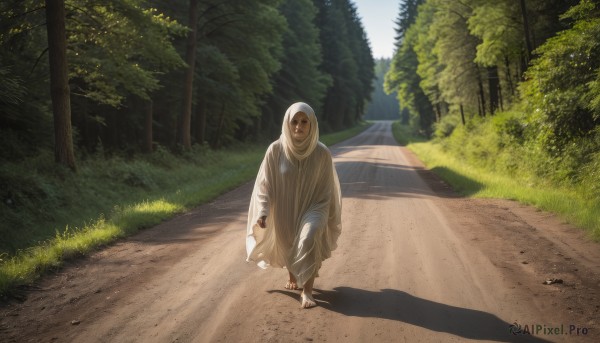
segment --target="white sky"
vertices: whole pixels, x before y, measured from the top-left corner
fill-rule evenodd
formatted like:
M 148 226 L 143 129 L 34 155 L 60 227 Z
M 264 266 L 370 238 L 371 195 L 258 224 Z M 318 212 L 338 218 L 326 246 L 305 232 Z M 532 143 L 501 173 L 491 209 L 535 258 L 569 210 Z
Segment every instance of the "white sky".
M 398 16 L 400 0 L 353 0 L 358 10 L 359 15 L 362 19 L 362 23 L 369 39 L 374 59 L 382 57 L 389 58 L 393 57 L 394 47 L 395 26 L 394 21 Z

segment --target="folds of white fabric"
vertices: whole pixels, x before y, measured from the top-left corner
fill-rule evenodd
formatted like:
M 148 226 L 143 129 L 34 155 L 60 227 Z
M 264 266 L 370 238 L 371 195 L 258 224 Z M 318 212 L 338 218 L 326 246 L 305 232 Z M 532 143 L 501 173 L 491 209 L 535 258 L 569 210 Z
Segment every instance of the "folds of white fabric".
M 289 160 L 284 153 L 282 145 L 278 139 L 269 147 L 258 172 L 249 207 L 246 245 L 248 261 L 254 261 L 261 267 L 286 267 L 296 278 L 299 285 L 304 285 L 312 276 L 316 276 L 323 260 L 330 257 L 332 252 L 337 246 L 337 239 L 341 232 L 341 196 L 339 183 L 330 152 L 323 144 L 319 143 L 311 155 L 301 160 Z M 256 223 L 261 216 L 267 216 L 266 228 L 260 228 Z

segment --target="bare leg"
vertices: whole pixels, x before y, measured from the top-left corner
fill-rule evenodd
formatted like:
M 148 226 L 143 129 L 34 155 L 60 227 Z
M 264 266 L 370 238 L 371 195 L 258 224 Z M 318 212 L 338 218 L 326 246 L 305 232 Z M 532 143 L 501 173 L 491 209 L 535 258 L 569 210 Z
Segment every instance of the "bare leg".
M 304 284 L 302 293 L 301 294 L 301 307 L 304 308 L 309 308 L 317 306 L 317 304 L 312 295 L 313 286 L 315 278 L 315 276 L 313 276 Z
M 298 288 L 297 281 L 292 273 L 288 271 L 289 275 L 289 279 L 286 284 L 285 287 L 287 289 L 293 290 L 297 290 Z

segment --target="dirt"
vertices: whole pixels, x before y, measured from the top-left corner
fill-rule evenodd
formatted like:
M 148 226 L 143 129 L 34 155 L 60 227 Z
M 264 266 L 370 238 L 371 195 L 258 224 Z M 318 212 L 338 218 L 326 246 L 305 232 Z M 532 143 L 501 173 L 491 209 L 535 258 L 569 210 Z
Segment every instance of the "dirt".
M 252 182 L 240 187 L 207 204 L 73 261 L 21 291 L 18 297 L 4 300 L 0 307 L 0 342 L 419 342 L 478 341 L 589 342 L 600 341 L 600 245 L 589 240 L 583 232 L 551 214 L 507 200 L 471 199 L 458 196 L 451 188 L 424 167 L 410 151 L 397 145 L 391 136 L 390 122 L 378 122 L 363 134 L 331 147 L 343 192 L 343 232 L 333 256 L 325 261 L 314 286 L 318 307 L 306 310 L 299 307 L 299 292 L 284 289 L 287 271 L 280 269 L 262 270 L 245 260 L 245 224 Z

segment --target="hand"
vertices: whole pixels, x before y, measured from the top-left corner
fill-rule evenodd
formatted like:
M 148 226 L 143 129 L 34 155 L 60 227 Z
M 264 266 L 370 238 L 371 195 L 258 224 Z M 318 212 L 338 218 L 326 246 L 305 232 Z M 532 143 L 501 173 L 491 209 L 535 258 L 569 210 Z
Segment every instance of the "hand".
M 264 216 L 262 217 L 257 220 L 257 224 L 262 228 L 266 228 L 266 216 Z

